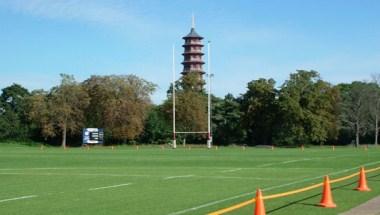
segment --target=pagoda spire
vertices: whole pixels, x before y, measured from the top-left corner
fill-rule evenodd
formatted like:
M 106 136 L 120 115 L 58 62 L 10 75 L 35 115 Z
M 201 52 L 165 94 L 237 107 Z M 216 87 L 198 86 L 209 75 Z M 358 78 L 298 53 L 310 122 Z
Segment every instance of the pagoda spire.
M 191 28 L 195 28 L 195 17 L 193 12 L 192 14 L 192 23 Z

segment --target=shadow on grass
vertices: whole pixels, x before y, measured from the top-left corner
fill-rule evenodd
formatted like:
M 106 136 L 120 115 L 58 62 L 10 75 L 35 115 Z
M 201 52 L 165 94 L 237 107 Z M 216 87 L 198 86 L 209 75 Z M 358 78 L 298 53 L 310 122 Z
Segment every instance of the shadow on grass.
M 269 214 L 277 211 L 291 206 L 297 204 L 299 204 L 307 206 L 319 207 L 319 204 L 315 203 L 303 202 L 318 196 L 321 196 L 321 193 L 317 194 L 311 195 L 301 199 L 293 201 L 283 206 L 270 210 L 267 211 L 267 214 Z M 332 188 L 332 190 L 355 190 L 347 187 L 354 184 L 357 184 L 357 181 L 353 182 L 351 182 L 341 185 L 337 187 Z M 380 174 L 376 174 L 378 175 L 375 175 L 368 177 L 367 178 L 368 181 L 380 181 L 380 179 L 373 180 L 377 177 L 380 176 Z
M 277 211 L 291 206 L 296 204 L 300 204 L 310 206 L 314 206 L 312 207 L 318 206 L 318 204 L 310 203 L 301 203 L 301 202 L 311 199 L 315 197 L 320 196 L 320 194 L 313 194 L 315 195 L 308 196 L 304 198 L 294 201 L 280 207 L 267 211 L 267 214 L 269 214 Z
M 376 174 L 378 175 L 374 175 L 367 178 L 368 181 L 380 181 L 380 178 L 375 178 L 379 176 L 380 176 L 380 174 Z

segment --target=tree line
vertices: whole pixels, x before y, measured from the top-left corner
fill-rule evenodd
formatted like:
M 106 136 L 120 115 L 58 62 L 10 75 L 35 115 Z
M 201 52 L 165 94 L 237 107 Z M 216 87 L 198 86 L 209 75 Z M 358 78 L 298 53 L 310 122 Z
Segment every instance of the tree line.
M 42 141 L 48 144 L 67 146 L 65 144 L 76 145 L 81 144 L 81 133 L 83 127 L 96 127 L 105 129 L 106 144 L 168 144 L 172 138 L 172 87 L 176 89 L 176 129 L 183 131 L 207 131 L 207 95 L 203 87 L 204 83 L 195 75 L 185 75 L 167 90 L 167 99 L 160 104 L 152 104 L 151 97 L 157 86 L 153 83 L 133 75 L 92 76 L 83 82 L 77 82 L 72 75 L 61 74 L 61 83 L 48 90 L 37 90 L 29 91 L 17 83 L 3 89 L 0 98 L 0 140 Z M 326 144 L 353 144 L 358 147 L 361 143 L 378 143 L 380 104 L 380 75 L 373 75 L 371 81 L 355 81 L 351 83 L 332 84 L 323 80 L 317 71 L 297 70 L 281 85 L 277 87 L 274 79 L 262 79 L 249 81 L 245 92 L 238 97 L 228 94 L 223 98 L 212 96 L 212 132 L 214 144 L 221 145 L 237 144 L 295 146 L 305 144 L 321 145 Z M 182 134 L 178 136 L 180 142 L 185 140 L 189 143 L 204 143 L 206 135 Z

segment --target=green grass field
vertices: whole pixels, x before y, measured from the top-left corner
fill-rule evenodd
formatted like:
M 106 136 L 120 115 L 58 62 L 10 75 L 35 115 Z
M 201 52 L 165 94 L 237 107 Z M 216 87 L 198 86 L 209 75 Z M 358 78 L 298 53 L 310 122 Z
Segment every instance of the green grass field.
M 133 215 L 148 214 L 178 215 L 183 214 L 203 214 L 235 204 L 253 197 L 256 187 L 264 188 L 264 195 L 282 192 L 321 182 L 323 175 L 329 174 L 332 179 L 358 171 L 358 166 L 368 164 L 368 168 L 380 166 L 380 148 L 372 148 L 368 150 L 348 148 L 338 148 L 334 151 L 329 148 L 306 148 L 303 152 L 299 149 L 267 149 L 230 147 L 208 150 L 203 148 L 189 149 L 179 148 L 175 150 L 144 146 L 139 148 L 122 146 L 113 150 L 109 147 L 92 148 L 88 150 L 80 148 L 71 148 L 65 151 L 60 148 L 49 147 L 42 150 L 38 147 L 0 143 L 0 214 L 34 215 L 69 214 L 129 214 Z M 325 209 L 314 206 L 320 201 L 320 189 L 288 197 L 265 201 L 267 214 L 337 214 L 356 206 L 380 194 L 380 172 L 367 174 L 369 185 L 373 191 L 364 193 L 352 190 L 356 187 L 356 178 L 333 185 L 334 200 L 338 206 L 336 209 Z M 252 214 L 253 207 L 246 207 L 229 214 Z

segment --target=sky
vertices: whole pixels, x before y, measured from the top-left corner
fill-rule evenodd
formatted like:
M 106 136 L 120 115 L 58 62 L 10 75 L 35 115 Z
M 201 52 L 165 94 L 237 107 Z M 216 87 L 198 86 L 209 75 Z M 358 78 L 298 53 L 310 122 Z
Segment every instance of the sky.
M 133 74 L 157 84 L 158 88 L 151 98 L 159 105 L 166 97 L 166 92 L 172 79 L 172 46 L 175 45 L 176 71 L 178 78 L 182 68 L 183 36 L 190 32 L 192 13 L 195 17 L 196 31 L 205 38 L 204 43 L 211 40 L 211 71 L 214 75 L 212 82 L 212 90 L 215 95 L 222 97 L 228 93 L 238 96 L 245 92 L 248 82 L 260 78 L 274 78 L 279 86 L 296 70 L 301 69 L 318 71 L 323 79 L 334 84 L 359 80 L 370 80 L 371 74 L 380 73 L 380 1 L 375 0 L 228 0 L 102 0 L 0 0 L 0 89 L 15 83 L 20 84 L 30 90 L 41 89 L 47 90 L 60 83 L 60 73 L 73 74 L 78 81 L 83 81 L 92 75 Z

